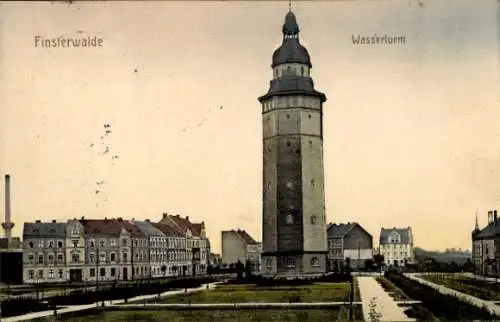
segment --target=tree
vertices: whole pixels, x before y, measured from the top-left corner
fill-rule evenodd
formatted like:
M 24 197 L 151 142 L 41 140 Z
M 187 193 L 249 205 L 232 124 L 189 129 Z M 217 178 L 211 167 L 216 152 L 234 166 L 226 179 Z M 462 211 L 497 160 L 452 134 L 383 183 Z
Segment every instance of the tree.
M 375 262 L 371 259 L 366 259 L 364 264 L 365 268 L 365 269 L 369 270 L 373 269 L 374 263 Z
M 384 260 L 384 256 L 380 254 L 376 254 L 373 256 L 373 260 L 376 265 L 380 267 L 383 266 Z

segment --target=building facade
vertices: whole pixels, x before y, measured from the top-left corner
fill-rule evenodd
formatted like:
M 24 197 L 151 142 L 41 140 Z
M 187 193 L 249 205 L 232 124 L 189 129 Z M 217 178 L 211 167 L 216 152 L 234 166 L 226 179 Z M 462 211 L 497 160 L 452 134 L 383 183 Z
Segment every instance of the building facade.
M 286 16 L 282 31 L 283 35 L 282 45 L 274 52 L 271 66 L 273 75 L 268 92 L 258 99 L 262 106 L 263 128 L 263 260 L 262 273 L 268 275 L 286 275 L 319 274 L 325 273 L 327 249 L 325 208 L 323 156 L 323 104 L 326 100 L 326 95 L 315 90 L 310 72 L 312 66 L 308 51 L 299 41 L 299 28 L 294 13 L 290 11 Z
M 356 223 L 338 224 L 333 223 L 328 225 L 327 231 L 328 241 L 328 262 L 329 270 L 337 272 L 346 268 L 347 263 L 349 263 L 351 269 L 356 270 L 366 268 L 367 260 L 373 260 L 373 236 L 363 228 L 360 224 Z
M 384 264 L 387 266 L 397 266 L 402 267 L 409 263 L 413 263 L 415 259 L 413 243 L 413 236 L 411 227 L 403 228 L 397 228 L 393 227 L 388 229 L 382 228 L 380 234 L 379 252 L 384 258 Z
M 25 223 L 23 229 L 23 282 L 31 284 L 63 282 L 69 280 L 68 272 L 66 264 L 66 224 L 54 221 L 47 223 L 43 223 L 38 220 L 34 223 Z
M 208 266 L 209 254 L 210 251 L 208 239 L 206 235 L 204 222 L 198 223 L 192 223 L 187 216 L 184 218 L 179 215 L 171 215 L 167 213 L 164 213 L 162 219 L 159 223 L 170 226 L 183 235 L 184 239 L 182 243 L 185 248 L 186 254 L 182 260 L 187 262 L 187 266 L 182 268 L 183 271 L 181 275 L 196 275 L 205 274 Z
M 24 248 L 18 251 L 22 262 L 22 281 L 27 284 L 67 282 L 112 282 L 126 280 L 134 280 L 170 276 L 184 276 L 206 274 L 210 252 L 209 241 L 205 233 L 205 223 L 192 224 L 187 218 L 176 217 L 172 220 L 167 220 L 169 224 L 146 221 L 115 219 L 87 219 L 83 217 L 62 223 L 53 222 L 45 223 L 38 221 L 34 223 L 25 223 L 23 232 Z
M 221 235 L 222 245 L 222 251 L 221 262 L 226 265 L 235 264 L 239 261 L 245 265 L 249 260 L 253 271 L 257 272 L 261 270 L 261 262 L 262 244 L 256 241 L 244 230 L 236 229 L 238 230 L 232 230 L 222 231 Z
M 83 280 L 85 268 L 85 228 L 79 220 L 74 219 L 67 222 L 66 227 L 66 265 L 69 276 L 69 281 L 80 282 Z
M 478 275 L 491 276 L 500 276 L 500 222 L 498 216 L 497 210 L 488 211 L 488 225 L 482 229 L 479 229 L 478 220 L 476 214 L 476 226 L 472 233 L 472 261 L 474 265 L 474 273 Z

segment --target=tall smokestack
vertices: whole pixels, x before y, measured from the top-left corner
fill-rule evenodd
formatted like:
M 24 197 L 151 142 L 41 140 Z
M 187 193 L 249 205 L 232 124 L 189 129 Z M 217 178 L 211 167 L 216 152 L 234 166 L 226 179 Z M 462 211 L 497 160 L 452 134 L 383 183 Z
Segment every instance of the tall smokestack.
M 2 226 L 4 230 L 4 236 L 8 239 L 9 243 L 9 245 L 12 237 L 12 228 L 14 227 L 14 223 L 11 222 L 11 206 L 10 185 L 10 175 L 6 174 L 8 175 L 5 175 L 5 220 L 3 224 L 2 222 Z

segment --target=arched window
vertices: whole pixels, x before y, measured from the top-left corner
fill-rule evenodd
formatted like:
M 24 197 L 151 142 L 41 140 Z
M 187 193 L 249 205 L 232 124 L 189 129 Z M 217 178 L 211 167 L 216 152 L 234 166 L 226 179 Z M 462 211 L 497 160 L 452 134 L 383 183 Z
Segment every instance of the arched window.
M 304 68 L 302 65 L 300 68 L 301 72 L 301 76 L 304 76 Z

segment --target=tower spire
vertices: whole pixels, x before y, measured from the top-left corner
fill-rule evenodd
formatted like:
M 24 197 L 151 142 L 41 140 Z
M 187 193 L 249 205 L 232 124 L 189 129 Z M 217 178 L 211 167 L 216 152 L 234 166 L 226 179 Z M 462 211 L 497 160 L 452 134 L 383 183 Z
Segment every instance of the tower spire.
M 292 10 L 292 2 L 293 1 L 289 0 L 289 12 L 293 11 Z
M 475 221 L 475 230 L 479 230 L 478 217 L 478 213 L 476 209 L 475 218 L 476 216 Z

